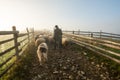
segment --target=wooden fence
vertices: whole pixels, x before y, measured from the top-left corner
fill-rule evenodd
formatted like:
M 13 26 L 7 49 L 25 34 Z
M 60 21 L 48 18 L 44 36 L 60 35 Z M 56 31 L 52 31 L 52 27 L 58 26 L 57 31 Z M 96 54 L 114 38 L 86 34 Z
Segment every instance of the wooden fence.
M 77 35 L 81 35 L 93 37 L 101 38 L 112 39 L 116 39 L 120 40 L 120 34 L 116 34 L 105 32 L 99 31 L 101 32 L 97 32 L 85 31 L 79 31 L 81 30 L 75 31 L 65 31 L 65 30 L 62 32 L 75 34 Z
M 11 35 L 13 35 L 13 37 L 9 39 L 1 41 L 0 40 L 0 45 L 5 44 L 11 41 L 15 42 L 14 43 L 13 45 L 15 46 L 9 47 L 10 48 L 6 49 L 5 50 L 0 52 L 0 58 L 1 60 L 4 55 L 9 55 L 9 52 L 13 50 L 16 52 L 14 53 L 7 58 L 6 60 L 6 57 L 4 61 L 1 61 L 0 66 L 0 77 L 2 77 L 15 63 L 20 57 L 20 56 L 24 51 L 28 44 L 29 43 L 30 43 L 34 36 L 34 30 L 33 28 L 31 32 L 29 32 L 28 27 L 26 30 L 28 31 L 25 33 L 19 33 L 19 31 L 16 31 L 16 27 L 14 26 L 12 27 L 13 31 L 0 31 L 0 36 Z M 21 39 L 19 42 L 18 39 Z M 11 59 L 16 58 L 14 60 Z M 10 61 L 12 60 L 12 64 Z M 7 65 L 6 67 L 4 66 Z M 1 69 L 4 68 L 3 70 Z
M 64 32 L 64 36 L 71 38 L 72 41 L 77 44 L 90 50 L 101 55 L 114 61 L 120 64 L 120 36 L 119 34 L 115 34 L 103 32 L 87 32 L 79 31 L 81 32 L 77 31 L 64 31 L 63 34 Z M 90 33 L 88 34 L 81 34 L 83 33 Z M 98 36 L 93 36 L 96 35 Z M 100 35 L 97 35 L 98 34 Z

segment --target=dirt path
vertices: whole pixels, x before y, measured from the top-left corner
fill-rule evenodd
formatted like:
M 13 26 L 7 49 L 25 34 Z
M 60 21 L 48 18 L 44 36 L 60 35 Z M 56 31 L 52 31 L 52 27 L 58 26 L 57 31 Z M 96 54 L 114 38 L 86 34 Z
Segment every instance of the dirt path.
M 30 68 L 30 73 L 28 77 L 30 78 L 28 79 L 35 80 L 112 80 L 109 78 L 109 74 L 103 64 L 96 64 L 95 62 L 91 61 L 90 61 L 89 57 L 85 56 L 88 54 L 86 53 L 82 50 L 82 49 L 78 51 L 76 49 L 73 44 L 73 46 L 69 47 L 69 50 L 68 48 L 64 48 L 62 51 L 62 53 L 60 53 L 56 50 L 49 50 L 48 57 L 48 62 L 43 65 L 43 67 L 39 66 L 38 58 L 37 57 L 36 53 L 31 54 L 34 58 L 34 60 L 32 62 L 32 66 Z

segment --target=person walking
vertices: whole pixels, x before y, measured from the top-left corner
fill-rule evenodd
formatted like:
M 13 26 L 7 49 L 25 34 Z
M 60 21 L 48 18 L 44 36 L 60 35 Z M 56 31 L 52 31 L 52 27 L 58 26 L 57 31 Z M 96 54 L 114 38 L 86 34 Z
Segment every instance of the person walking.
M 62 30 L 57 26 L 59 25 L 55 25 L 54 34 L 54 38 L 55 42 L 54 49 L 61 49 L 62 47 Z

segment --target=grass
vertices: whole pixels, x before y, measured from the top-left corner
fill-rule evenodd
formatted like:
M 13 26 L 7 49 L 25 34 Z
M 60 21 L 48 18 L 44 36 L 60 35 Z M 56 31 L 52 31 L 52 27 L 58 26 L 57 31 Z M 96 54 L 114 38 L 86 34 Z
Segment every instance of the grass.
M 98 46 L 107 50 L 114 51 L 112 52 L 120 53 L 120 50 L 118 49 L 113 48 L 102 45 Z
M 96 63 L 97 64 L 104 64 L 104 68 L 105 66 L 107 68 L 109 73 L 110 73 L 110 76 L 108 77 L 113 77 L 113 80 L 117 80 L 120 79 L 120 64 L 117 63 L 111 60 L 96 53 L 91 51 L 84 47 L 82 47 L 78 45 L 73 45 L 74 49 L 72 50 L 77 51 L 82 52 L 80 51 L 87 53 L 86 57 L 88 57 L 88 61 L 89 60 Z M 83 52 L 83 54 L 84 54 L 84 53 Z
M 31 55 L 32 52 L 35 52 L 33 51 L 34 49 L 34 45 L 32 44 L 30 44 L 26 50 L 25 50 L 23 55 L 22 55 L 20 60 L 16 62 L 16 63 L 10 70 L 7 74 L 3 76 L 1 80 L 30 80 L 28 76 L 29 76 L 29 66 L 30 68 L 32 64 L 31 63 L 32 60 L 34 59 Z M 85 52 L 88 54 L 85 56 L 89 57 L 88 60 L 93 61 L 98 64 L 98 63 L 100 64 L 104 63 L 104 66 L 107 67 L 108 70 L 110 74 L 110 77 L 113 77 L 114 80 L 118 80 L 120 77 L 120 65 L 109 59 L 95 53 L 89 50 L 78 45 L 73 45 L 72 47 L 74 48 L 71 48 L 75 51 L 77 51 L 82 52 L 80 51 Z
M 0 64 L 2 64 L 4 62 L 10 57 L 15 54 L 15 50 L 14 49 L 12 50 L 9 52 L 8 52 L 5 54 L 1 56 L 0 57 Z M 9 48 L 14 46 L 14 41 L 9 41 L 11 42 L 4 43 L 2 47 L 4 47 L 2 51 L 1 49 L 0 52 L 2 52 Z M 0 68 L 0 74 L 12 63 L 17 59 L 14 58 L 12 59 L 4 65 L 1 67 Z M 6 39 L 6 35 L 5 38 L 2 39 L 5 40 L 7 39 L 12 37 L 11 36 L 7 36 L 8 38 L 7 37 Z
M 106 66 L 110 74 L 110 78 L 111 76 L 115 78 L 112 80 L 116 80 L 120 79 L 120 64 L 117 63 L 107 58 L 95 53 L 96 52 L 93 52 L 85 48 L 83 48 L 83 52 L 84 51 L 89 54 L 87 56 L 89 57 L 89 61 L 90 60 L 96 61 L 95 62 L 100 64 L 104 63 L 104 66 Z M 99 42 L 95 44 L 94 43 L 94 41 L 90 42 L 90 40 L 79 38 L 75 38 L 78 40 L 82 41 L 86 43 L 88 43 L 92 45 L 98 46 L 98 47 L 108 50 L 118 53 L 120 53 L 120 50 L 105 46 L 104 46 L 100 44 L 98 44 Z M 120 57 L 107 53 L 103 52 L 101 52 L 111 56 L 120 60 Z M 81 46 L 78 47 L 80 48 L 76 48 L 77 50 L 81 49 Z M 117 41 L 113 40 L 116 42 L 120 42 L 120 41 L 116 40 Z M 99 53 L 99 50 L 95 50 L 98 51 Z
M 8 73 L 3 76 L 0 80 L 29 80 L 29 78 L 27 77 L 29 73 L 29 68 L 27 68 L 31 66 L 31 60 L 34 58 L 31 56 L 30 55 L 32 51 L 30 50 L 33 50 L 34 45 L 32 43 L 31 46 L 30 44 L 26 50 L 25 50 L 23 55 L 22 55 L 20 60 L 16 62 L 16 64 L 10 69 Z M 88 49 L 80 47 L 81 46 L 76 45 L 72 46 L 75 48 L 73 50 L 77 51 L 81 51 L 81 49 L 87 53 L 89 54 L 86 56 L 90 57 L 89 60 L 93 60 L 93 58 L 95 62 L 96 60 L 96 63 L 101 63 L 99 64 L 104 63 L 105 63 L 105 65 L 108 69 L 111 74 L 111 76 L 115 77 L 116 79 L 120 78 L 120 65 L 116 63 L 115 62 L 110 60 L 106 58 L 96 54 L 96 53 L 93 52 L 88 50 Z M 14 50 L 1 57 L 0 58 L 1 62 L 0 63 L 1 63 L 6 59 L 11 56 L 14 52 Z M 0 69 L 3 69 L 0 71 L 2 71 L 10 64 L 14 61 L 15 61 L 16 58 L 14 57 L 13 59 L 1 68 Z M 7 48 L 13 45 L 14 43 L 12 42 L 8 44 L 7 43 L 5 47 Z M 21 44 L 19 48 L 21 48 L 24 44 L 25 43 Z M 20 39 L 17 40 L 19 41 L 24 40 L 22 39 L 24 38 L 20 38 Z M 109 48 L 108 48 L 109 49 L 113 51 L 117 51 Z M 105 48 L 107 47 L 101 46 Z M 24 41 L 27 42 L 27 41 L 28 40 Z
M 6 54 L 1 57 L 0 58 L 1 61 L 0 64 L 6 61 L 10 56 L 14 55 L 15 51 L 13 49 L 12 51 Z M 1 73 L 12 63 L 16 60 L 14 57 L 12 59 L 0 68 L 0 73 Z
M 98 47 L 100 47 L 106 50 L 111 50 L 109 51 L 115 52 L 119 54 L 120 52 L 120 50 L 112 48 L 105 46 L 101 45 Z M 120 60 L 120 57 L 113 54 L 102 52 L 108 55 L 117 59 Z
M 116 80 L 120 79 L 120 64 L 117 63 L 109 59 L 97 54 L 96 53 L 89 50 L 85 48 L 82 50 L 84 51 L 89 54 L 87 56 L 91 58 L 89 60 L 95 59 L 93 60 L 96 61 L 96 62 L 102 64 L 100 63 L 105 63 L 106 68 L 107 67 L 110 74 L 110 76 L 112 76 L 116 78 L 112 80 Z M 76 38 L 76 39 L 86 43 L 88 43 L 92 45 L 94 45 L 98 47 L 108 50 L 118 53 L 120 53 L 120 50 L 119 49 L 115 49 L 108 46 L 109 47 L 106 46 L 101 45 L 103 44 L 97 44 L 100 43 L 99 41 L 96 42 L 99 42 L 94 44 L 94 41 L 89 42 L 91 41 L 86 39 L 80 38 Z M 115 55 L 103 52 L 101 52 L 111 56 L 120 60 L 120 57 L 116 56 Z M 118 42 L 119 45 L 120 40 L 113 40 L 111 41 Z M 98 51 L 99 53 L 99 50 L 95 50 Z M 81 48 L 80 45 L 79 47 Z M 77 49 L 79 49 L 78 47 Z
M 96 53 L 89 51 L 91 50 L 86 50 L 86 53 L 90 53 L 87 55 L 90 57 L 94 57 L 95 61 L 99 63 L 100 63 L 104 62 L 106 67 L 108 68 L 109 73 L 112 73 L 109 75 L 115 77 L 116 80 L 119 79 L 120 79 L 120 64 L 117 63 L 111 60 L 100 55 L 97 55 Z M 95 45 L 97 46 L 104 49 L 112 51 L 118 53 L 120 53 L 120 50 L 109 47 L 97 44 Z M 111 56 L 112 57 L 116 58 L 120 60 L 120 57 L 116 56 L 115 55 L 103 52 L 104 53 Z
M 26 50 L 25 50 L 23 55 L 21 55 L 21 57 L 19 61 L 17 61 L 15 65 L 10 69 L 8 73 L 3 76 L 2 79 L 0 79 L 1 80 L 29 80 L 28 76 L 29 74 L 29 68 L 27 68 L 31 66 L 31 62 L 33 59 L 33 57 L 29 55 L 33 52 L 31 50 L 33 49 L 34 45 L 32 44 L 28 46 Z
M 4 62 L 10 57 L 15 54 L 15 49 L 11 50 L 10 52 L 8 52 L 5 54 L 1 56 L 0 57 L 0 64 L 2 64 Z M 10 41 L 6 43 L 2 44 L 2 47 L 0 44 L 1 49 L 0 47 L 0 52 L 2 52 L 9 48 L 14 46 L 14 41 L 12 41 L 14 40 Z M 1 67 L 0 68 L 0 74 L 11 64 L 15 61 L 16 61 L 16 56 L 14 57 L 4 65 Z M 12 35 L 7 35 L 3 36 L 0 36 L 1 38 L 0 42 L 1 41 L 2 41 L 12 38 Z M 22 42 L 20 46 L 19 45 L 19 50 L 24 44 L 24 43 L 28 42 L 28 40 L 24 40 L 26 41 Z M 18 38 L 18 42 L 19 42 L 25 38 L 27 36 L 23 36 L 23 37 Z
M 101 42 L 98 42 L 94 44 L 93 40 L 91 43 L 90 40 L 85 40 L 87 39 L 83 40 L 85 39 L 80 40 L 86 43 L 89 43 L 90 44 L 101 48 L 107 50 L 118 53 L 120 53 L 120 50 L 119 49 L 111 48 L 111 47 L 100 44 L 99 43 Z M 120 59 L 120 57 L 115 55 L 103 52 L 104 53 L 118 59 Z M 78 38 L 78 40 L 79 40 L 79 39 Z M 103 44 L 104 44 L 104 43 L 103 42 Z
M 99 63 L 100 64 L 104 63 L 104 66 L 107 67 L 108 70 L 110 74 L 110 77 L 114 77 L 114 80 L 116 80 L 120 79 L 120 64 L 117 63 L 113 61 L 98 54 L 96 54 L 96 53 L 89 50 L 85 48 L 83 48 L 83 52 L 84 51 L 89 54 L 86 55 L 89 57 L 89 60 L 94 61 L 96 62 L 94 63 Z M 79 47 L 80 47 L 80 46 L 79 45 Z

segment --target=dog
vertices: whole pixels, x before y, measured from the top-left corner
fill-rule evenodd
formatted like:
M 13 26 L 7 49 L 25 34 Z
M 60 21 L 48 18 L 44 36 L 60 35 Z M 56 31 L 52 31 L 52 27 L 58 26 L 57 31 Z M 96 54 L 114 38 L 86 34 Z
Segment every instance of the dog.
M 41 65 L 48 60 L 48 56 L 47 58 L 48 52 L 48 45 L 47 44 L 43 42 L 44 43 L 39 44 L 37 51 L 37 54 L 40 64 Z

